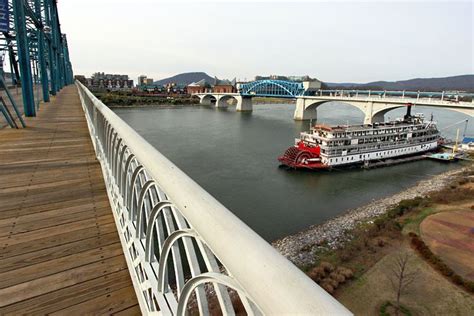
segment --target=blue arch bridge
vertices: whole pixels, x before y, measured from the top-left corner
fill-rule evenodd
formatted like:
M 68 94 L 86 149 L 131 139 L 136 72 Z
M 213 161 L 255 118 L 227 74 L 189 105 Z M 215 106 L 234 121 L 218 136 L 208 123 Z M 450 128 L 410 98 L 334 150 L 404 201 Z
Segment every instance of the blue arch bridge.
M 304 86 L 302 82 L 298 82 L 279 80 L 260 80 L 251 82 L 238 85 L 238 92 L 243 96 L 255 96 L 270 97 L 291 98 L 295 98 L 301 96 L 305 94 L 305 90 Z
M 364 115 L 364 124 L 383 121 L 386 113 L 394 109 L 411 105 L 444 108 L 460 112 L 474 117 L 474 94 L 457 92 L 396 91 L 374 90 L 322 90 L 320 81 L 305 81 L 301 82 L 267 79 L 237 84 L 237 93 L 214 93 L 211 89 L 203 93 L 195 93 L 200 99 L 200 103 L 206 105 L 214 104 L 218 108 L 227 108 L 229 99 L 235 99 L 237 103 L 236 111 L 252 111 L 252 97 L 268 97 L 290 99 L 295 100 L 294 120 L 317 120 L 317 108 L 321 105 L 328 102 L 336 102 L 349 104 L 359 109 Z

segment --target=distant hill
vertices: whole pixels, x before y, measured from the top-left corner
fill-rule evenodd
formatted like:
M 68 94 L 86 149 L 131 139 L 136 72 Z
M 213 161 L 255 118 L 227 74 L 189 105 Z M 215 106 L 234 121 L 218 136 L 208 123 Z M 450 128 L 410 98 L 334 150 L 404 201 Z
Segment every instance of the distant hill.
M 325 83 L 330 88 L 349 88 L 364 89 L 364 88 L 388 90 L 409 90 L 432 91 L 455 90 L 474 92 L 474 75 L 464 75 L 447 77 L 437 78 L 418 78 L 414 79 L 390 82 L 388 81 L 376 81 L 363 84 L 357 83 Z
M 153 83 L 160 85 L 165 85 L 169 83 L 185 84 L 187 85 L 191 83 L 196 82 L 200 80 L 205 79 L 209 81 L 214 80 L 215 79 L 204 72 L 190 72 L 188 73 L 183 73 L 167 78 L 156 81 Z

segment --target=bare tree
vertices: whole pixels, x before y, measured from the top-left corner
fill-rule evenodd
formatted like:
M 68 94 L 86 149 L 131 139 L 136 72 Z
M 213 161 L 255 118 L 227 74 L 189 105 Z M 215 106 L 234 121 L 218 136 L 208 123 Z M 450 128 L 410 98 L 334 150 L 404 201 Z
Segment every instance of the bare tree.
M 418 271 L 413 268 L 410 263 L 409 254 L 406 252 L 401 252 L 393 259 L 393 263 L 390 272 L 389 279 L 393 288 L 396 293 L 396 302 L 395 311 L 396 315 L 399 315 L 400 307 L 400 299 L 402 295 L 406 293 L 410 285 L 415 281 L 418 274 Z

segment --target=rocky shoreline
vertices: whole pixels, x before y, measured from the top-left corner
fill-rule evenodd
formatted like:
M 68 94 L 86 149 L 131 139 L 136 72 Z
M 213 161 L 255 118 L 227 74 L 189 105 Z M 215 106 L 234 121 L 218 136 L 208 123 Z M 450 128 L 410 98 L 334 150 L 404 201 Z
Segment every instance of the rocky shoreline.
M 323 244 L 333 249 L 337 247 L 347 240 L 347 232 L 354 228 L 360 223 L 368 221 L 384 213 L 402 200 L 407 199 L 412 199 L 418 196 L 424 196 L 431 192 L 439 190 L 446 186 L 452 179 L 464 172 L 467 168 L 458 168 L 460 169 L 451 170 L 427 179 L 422 180 L 413 186 L 394 195 L 376 200 L 366 205 L 354 209 L 350 209 L 343 214 L 318 225 L 314 225 L 305 230 L 295 234 L 276 240 L 272 244 L 279 252 L 299 267 L 314 265 L 316 260 L 315 252 L 319 246 Z

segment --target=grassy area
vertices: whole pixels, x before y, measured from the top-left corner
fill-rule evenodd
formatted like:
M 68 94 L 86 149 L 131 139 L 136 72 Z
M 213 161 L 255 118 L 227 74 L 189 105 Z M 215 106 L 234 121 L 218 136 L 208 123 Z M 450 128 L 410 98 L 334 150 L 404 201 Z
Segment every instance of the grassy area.
M 408 293 L 401 298 L 402 305 L 405 306 L 412 315 L 474 315 L 474 300 L 472 296 L 449 281 L 436 271 L 431 268 L 429 264 L 422 259 L 405 243 L 397 250 L 402 250 L 407 251 L 410 255 L 411 266 L 417 271 L 417 278 L 409 289 Z M 393 260 L 397 252 L 394 251 L 377 262 L 370 270 L 357 280 L 351 283 L 336 294 L 336 298 L 356 315 L 379 315 L 381 306 L 388 301 L 393 302 L 395 299 L 395 294 L 388 279 Z
M 409 235 L 420 234 L 420 225 L 428 216 L 439 213 L 460 210 L 472 212 L 474 207 L 474 167 L 465 174 L 454 181 L 443 190 L 433 193 L 428 196 L 402 201 L 385 214 L 370 222 L 362 224 L 347 234 L 352 237 L 344 246 L 336 250 L 332 250 L 322 246 L 317 254 L 318 261 L 316 266 L 307 268 L 307 273 L 324 288 L 333 294 L 352 311 L 361 315 L 378 315 L 383 304 L 394 300 L 394 291 L 391 287 L 387 274 L 390 269 L 390 263 L 395 255 L 401 251 L 409 252 L 411 261 L 418 269 L 418 277 L 412 291 L 402 298 L 402 302 L 413 315 L 463 315 L 474 314 L 474 300 L 473 296 L 436 270 L 422 257 L 411 249 Z M 332 264 L 333 269 L 348 269 L 353 272 L 353 277 L 340 282 L 335 286 L 329 287 L 327 277 L 321 278 L 318 274 L 322 265 Z M 463 259 L 469 265 L 470 261 Z
M 267 97 L 253 97 L 251 101 L 255 104 L 259 103 L 263 104 L 268 103 L 284 103 L 284 104 L 288 103 L 292 103 L 295 102 L 291 99 L 285 98 Z
M 411 232 L 413 232 L 417 234 L 420 234 L 420 225 L 423 220 L 427 217 L 440 211 L 432 206 L 431 207 L 427 207 L 406 217 L 406 218 L 402 219 L 403 231 L 402 229 L 403 234 L 407 235 Z

